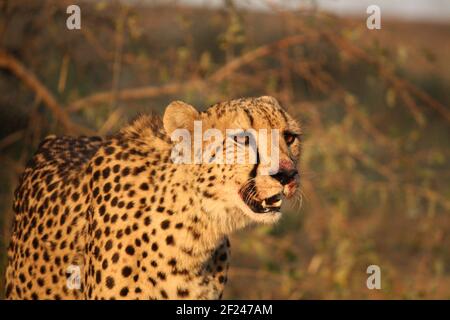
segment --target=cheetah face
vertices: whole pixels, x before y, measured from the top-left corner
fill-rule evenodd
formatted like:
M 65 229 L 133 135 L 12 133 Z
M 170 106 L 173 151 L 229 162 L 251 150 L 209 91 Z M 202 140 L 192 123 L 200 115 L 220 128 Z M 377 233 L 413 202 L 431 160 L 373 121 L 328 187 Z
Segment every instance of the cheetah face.
M 200 153 L 191 146 L 192 161 L 198 164 L 192 168 L 200 175 L 205 174 L 204 183 L 207 187 L 204 194 L 209 196 L 205 201 L 212 214 L 222 216 L 227 213 L 227 220 L 245 220 L 245 224 L 252 222 L 272 223 L 281 217 L 282 205 L 285 200 L 294 198 L 299 188 L 298 164 L 300 155 L 300 126 L 292 117 L 283 110 L 274 98 L 265 96 L 258 98 L 245 98 L 217 104 L 212 106 L 204 112 L 199 113 L 193 107 L 180 102 L 171 103 L 164 116 L 164 125 L 167 132 L 172 132 L 177 128 L 185 128 L 191 133 L 201 133 L 201 157 L 194 158 Z

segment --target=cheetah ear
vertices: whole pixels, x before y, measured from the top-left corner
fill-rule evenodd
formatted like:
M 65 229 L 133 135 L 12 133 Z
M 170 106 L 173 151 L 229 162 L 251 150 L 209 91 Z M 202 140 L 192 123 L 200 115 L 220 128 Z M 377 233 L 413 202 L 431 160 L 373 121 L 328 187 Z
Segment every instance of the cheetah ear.
M 187 129 L 192 132 L 194 127 L 194 121 L 199 118 L 199 114 L 197 110 L 192 106 L 188 104 L 181 101 L 174 101 L 167 106 L 163 117 L 163 123 L 165 131 L 169 135 L 176 129 Z

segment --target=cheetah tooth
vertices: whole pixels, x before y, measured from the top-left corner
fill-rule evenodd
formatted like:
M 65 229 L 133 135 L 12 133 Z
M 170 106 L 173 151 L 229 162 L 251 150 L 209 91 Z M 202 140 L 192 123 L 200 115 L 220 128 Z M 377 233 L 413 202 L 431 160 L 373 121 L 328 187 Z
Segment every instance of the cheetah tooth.
M 275 207 L 280 207 L 282 203 L 282 200 L 281 199 L 279 200 L 271 206 Z
M 266 208 L 266 200 L 263 200 L 261 204 L 262 207 L 265 208 Z

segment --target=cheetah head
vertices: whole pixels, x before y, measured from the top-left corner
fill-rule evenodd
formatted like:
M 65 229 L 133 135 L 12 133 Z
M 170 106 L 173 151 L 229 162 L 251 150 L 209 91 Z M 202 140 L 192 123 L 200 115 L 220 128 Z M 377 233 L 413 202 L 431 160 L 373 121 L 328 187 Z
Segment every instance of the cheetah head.
M 246 98 L 215 104 L 203 112 L 199 112 L 193 107 L 183 102 L 177 101 L 170 104 L 166 109 L 163 120 L 165 131 L 171 134 L 172 141 L 181 141 L 180 137 L 190 136 L 190 145 L 183 150 L 178 149 L 173 154 L 186 156 L 183 163 L 190 163 L 189 171 L 194 174 L 196 192 L 201 194 L 202 207 L 214 217 L 221 220 L 233 229 L 255 222 L 272 223 L 280 218 L 284 201 L 294 198 L 299 188 L 299 175 L 298 166 L 300 154 L 300 124 L 284 110 L 280 106 L 276 99 L 266 96 L 257 98 Z

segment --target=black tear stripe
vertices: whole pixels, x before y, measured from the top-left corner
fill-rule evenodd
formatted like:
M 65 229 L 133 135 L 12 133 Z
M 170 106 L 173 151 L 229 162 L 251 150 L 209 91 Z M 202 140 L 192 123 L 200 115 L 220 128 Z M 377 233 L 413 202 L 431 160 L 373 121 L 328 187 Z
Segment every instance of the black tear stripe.
M 261 110 L 264 114 L 267 121 L 268 121 L 271 128 L 274 128 L 274 123 L 272 122 L 272 118 L 269 110 L 267 110 L 265 105 L 261 105 L 260 108 Z
M 279 111 L 285 121 L 285 125 L 286 127 L 289 123 L 286 112 L 284 109 L 280 108 Z
M 256 162 L 256 163 L 252 169 L 249 175 L 251 179 L 255 178 L 257 174 L 257 170 L 259 165 L 259 152 L 257 148 L 256 153 L 256 157 L 257 155 Z
M 247 115 L 250 122 L 252 129 L 254 124 L 254 119 L 250 111 L 246 108 L 244 108 L 244 110 Z

